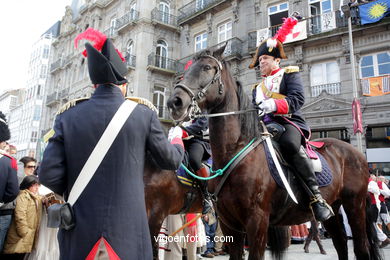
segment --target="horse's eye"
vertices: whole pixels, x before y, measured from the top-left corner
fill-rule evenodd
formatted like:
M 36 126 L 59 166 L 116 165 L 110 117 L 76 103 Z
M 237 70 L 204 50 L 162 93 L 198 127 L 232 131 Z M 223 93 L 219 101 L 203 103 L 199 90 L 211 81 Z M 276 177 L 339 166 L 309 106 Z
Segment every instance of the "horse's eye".
M 205 65 L 203 69 L 204 69 L 205 71 L 210 70 L 213 68 L 209 65 Z

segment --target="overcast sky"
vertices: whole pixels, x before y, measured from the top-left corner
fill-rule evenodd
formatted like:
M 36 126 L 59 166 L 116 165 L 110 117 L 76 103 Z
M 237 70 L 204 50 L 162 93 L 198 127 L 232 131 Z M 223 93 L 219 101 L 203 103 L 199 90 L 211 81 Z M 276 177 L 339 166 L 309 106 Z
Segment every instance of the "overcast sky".
M 27 76 L 28 65 L 32 46 L 46 30 L 50 28 L 56 21 L 61 20 L 65 12 L 65 6 L 71 4 L 71 0 L 13 0 L 9 1 L 2 1 L 0 16 L 0 33 L 1 37 L 0 44 L 1 57 L 0 66 L 0 74 L 1 78 L 0 93 L 7 89 L 25 87 Z

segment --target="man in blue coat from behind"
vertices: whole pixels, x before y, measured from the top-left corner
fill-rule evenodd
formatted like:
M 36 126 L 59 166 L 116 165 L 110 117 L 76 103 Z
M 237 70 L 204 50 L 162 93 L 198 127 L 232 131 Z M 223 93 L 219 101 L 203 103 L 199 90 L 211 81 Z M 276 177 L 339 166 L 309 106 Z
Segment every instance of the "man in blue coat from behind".
M 128 259 L 149 260 L 153 258 L 145 205 L 143 175 L 146 151 L 150 153 L 162 169 L 174 170 L 179 167 L 184 153 L 180 130 L 171 132 L 171 145 L 168 141 L 155 112 L 146 106 L 138 104 L 125 123 L 91 179 L 73 206 L 76 226 L 70 231 L 59 229 L 60 259 Z M 86 42 L 86 46 L 89 74 L 92 82 L 97 88 L 90 99 L 81 102 L 57 115 L 54 126 L 54 135 L 49 141 L 39 168 L 39 175 L 41 183 L 67 198 L 80 172 L 113 116 L 124 101 L 127 81 L 125 77 L 127 69 L 120 54 L 115 48 L 112 42 L 99 32 L 89 29 L 76 38 L 76 42 L 81 39 L 94 39 L 94 46 Z

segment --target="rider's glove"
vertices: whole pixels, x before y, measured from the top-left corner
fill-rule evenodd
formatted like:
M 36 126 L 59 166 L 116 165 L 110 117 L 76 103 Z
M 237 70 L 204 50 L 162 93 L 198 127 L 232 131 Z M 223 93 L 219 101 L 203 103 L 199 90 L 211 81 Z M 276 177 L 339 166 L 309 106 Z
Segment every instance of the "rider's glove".
M 172 127 L 169 131 L 168 135 L 168 139 L 171 143 L 175 138 L 177 138 L 181 139 L 183 135 L 183 133 L 182 129 L 178 126 L 174 127 Z
M 276 104 L 273 98 L 271 98 L 263 101 L 259 104 L 259 108 L 267 114 L 270 113 L 275 112 L 277 109 Z

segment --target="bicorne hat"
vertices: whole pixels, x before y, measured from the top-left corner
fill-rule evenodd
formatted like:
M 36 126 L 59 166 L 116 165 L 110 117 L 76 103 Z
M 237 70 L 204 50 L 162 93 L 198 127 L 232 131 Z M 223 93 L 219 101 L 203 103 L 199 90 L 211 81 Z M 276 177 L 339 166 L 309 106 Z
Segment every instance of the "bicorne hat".
M 109 39 L 102 33 L 92 28 L 88 28 L 86 31 L 78 35 L 75 39 L 75 47 L 77 48 L 79 40 L 86 39 L 91 41 L 95 44 L 93 46 L 89 43 L 85 44 L 86 49 L 82 54 L 88 58 L 88 67 L 90 78 L 93 84 L 105 84 L 112 83 L 116 85 L 120 85 L 128 82 L 125 76 L 127 73 L 127 68 L 125 62 L 125 60 L 122 55 L 114 46 L 111 39 Z
M 250 65 L 249 64 L 249 68 L 256 68 L 259 64 L 258 58 L 262 55 L 267 55 L 272 56 L 276 58 L 287 59 L 286 55 L 283 48 L 283 43 L 286 39 L 287 35 L 291 33 L 294 27 L 298 22 L 297 18 L 291 17 L 284 19 L 283 25 L 282 25 L 274 36 L 262 42 L 258 47 Z
M 6 118 L 4 114 L 0 111 L 0 142 L 3 142 L 9 140 L 11 136 L 10 137 L 10 132 Z

